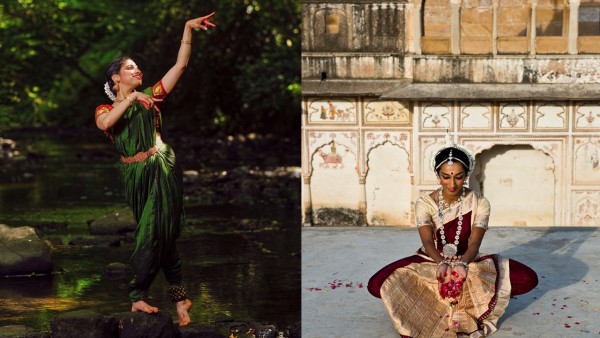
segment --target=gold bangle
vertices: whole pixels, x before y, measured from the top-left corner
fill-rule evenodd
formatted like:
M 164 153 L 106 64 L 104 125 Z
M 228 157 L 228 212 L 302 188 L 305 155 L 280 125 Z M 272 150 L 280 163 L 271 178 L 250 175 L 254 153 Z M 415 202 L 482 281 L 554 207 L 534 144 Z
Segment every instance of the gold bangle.
M 182 45 L 183 44 L 186 44 L 191 45 L 192 43 L 191 41 L 187 40 L 181 40 Z
M 131 105 L 133 102 L 133 101 L 128 95 L 126 98 L 130 103 Z

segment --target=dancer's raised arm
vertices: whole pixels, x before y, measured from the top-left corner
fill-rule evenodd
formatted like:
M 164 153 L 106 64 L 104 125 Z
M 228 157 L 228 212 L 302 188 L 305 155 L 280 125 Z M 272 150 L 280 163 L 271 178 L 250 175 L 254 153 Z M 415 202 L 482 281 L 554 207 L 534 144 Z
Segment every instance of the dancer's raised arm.
M 190 20 L 186 22 L 183 33 L 180 47 L 175 65 L 166 73 L 162 79 L 163 86 L 166 92 L 170 92 L 174 87 L 187 66 L 191 52 L 192 40 L 192 29 L 200 29 L 207 30 L 210 28 L 216 26 L 210 20 L 214 17 L 215 12 L 208 15 Z

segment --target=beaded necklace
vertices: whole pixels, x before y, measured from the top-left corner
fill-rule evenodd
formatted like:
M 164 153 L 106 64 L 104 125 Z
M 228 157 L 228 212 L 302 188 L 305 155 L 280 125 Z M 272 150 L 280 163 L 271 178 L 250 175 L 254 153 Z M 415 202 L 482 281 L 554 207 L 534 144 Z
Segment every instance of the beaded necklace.
M 442 241 L 443 249 L 443 256 L 446 258 L 451 258 L 455 257 L 458 251 L 458 247 L 460 236 L 462 229 L 462 223 L 463 219 L 462 210 L 463 202 L 465 195 L 465 189 L 463 186 L 461 195 L 456 203 L 458 203 L 458 225 L 454 243 L 447 243 L 445 234 L 444 230 L 443 215 L 443 211 L 444 207 L 450 208 L 451 206 L 447 204 L 443 198 L 442 192 L 442 188 L 439 189 L 438 196 L 438 214 L 440 225 L 440 237 Z

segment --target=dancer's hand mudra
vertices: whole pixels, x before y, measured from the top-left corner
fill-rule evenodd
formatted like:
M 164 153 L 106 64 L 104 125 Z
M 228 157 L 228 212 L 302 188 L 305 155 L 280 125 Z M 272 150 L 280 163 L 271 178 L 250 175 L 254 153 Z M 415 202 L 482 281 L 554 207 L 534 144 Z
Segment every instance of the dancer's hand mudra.
M 186 22 L 186 25 L 194 29 L 200 29 L 207 30 L 212 27 L 215 27 L 216 25 L 210 21 L 215 15 L 217 13 L 213 12 L 205 16 L 193 19 L 190 20 Z

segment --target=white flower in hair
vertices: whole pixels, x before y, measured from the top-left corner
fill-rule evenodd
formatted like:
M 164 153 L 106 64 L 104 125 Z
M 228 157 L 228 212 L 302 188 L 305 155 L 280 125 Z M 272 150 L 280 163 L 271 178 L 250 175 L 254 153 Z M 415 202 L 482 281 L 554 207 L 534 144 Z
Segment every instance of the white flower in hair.
M 109 98 L 110 99 L 114 102 L 116 99 L 116 97 L 112 91 L 110 87 L 108 82 L 107 81 L 104 85 L 104 89 L 106 94 Z

